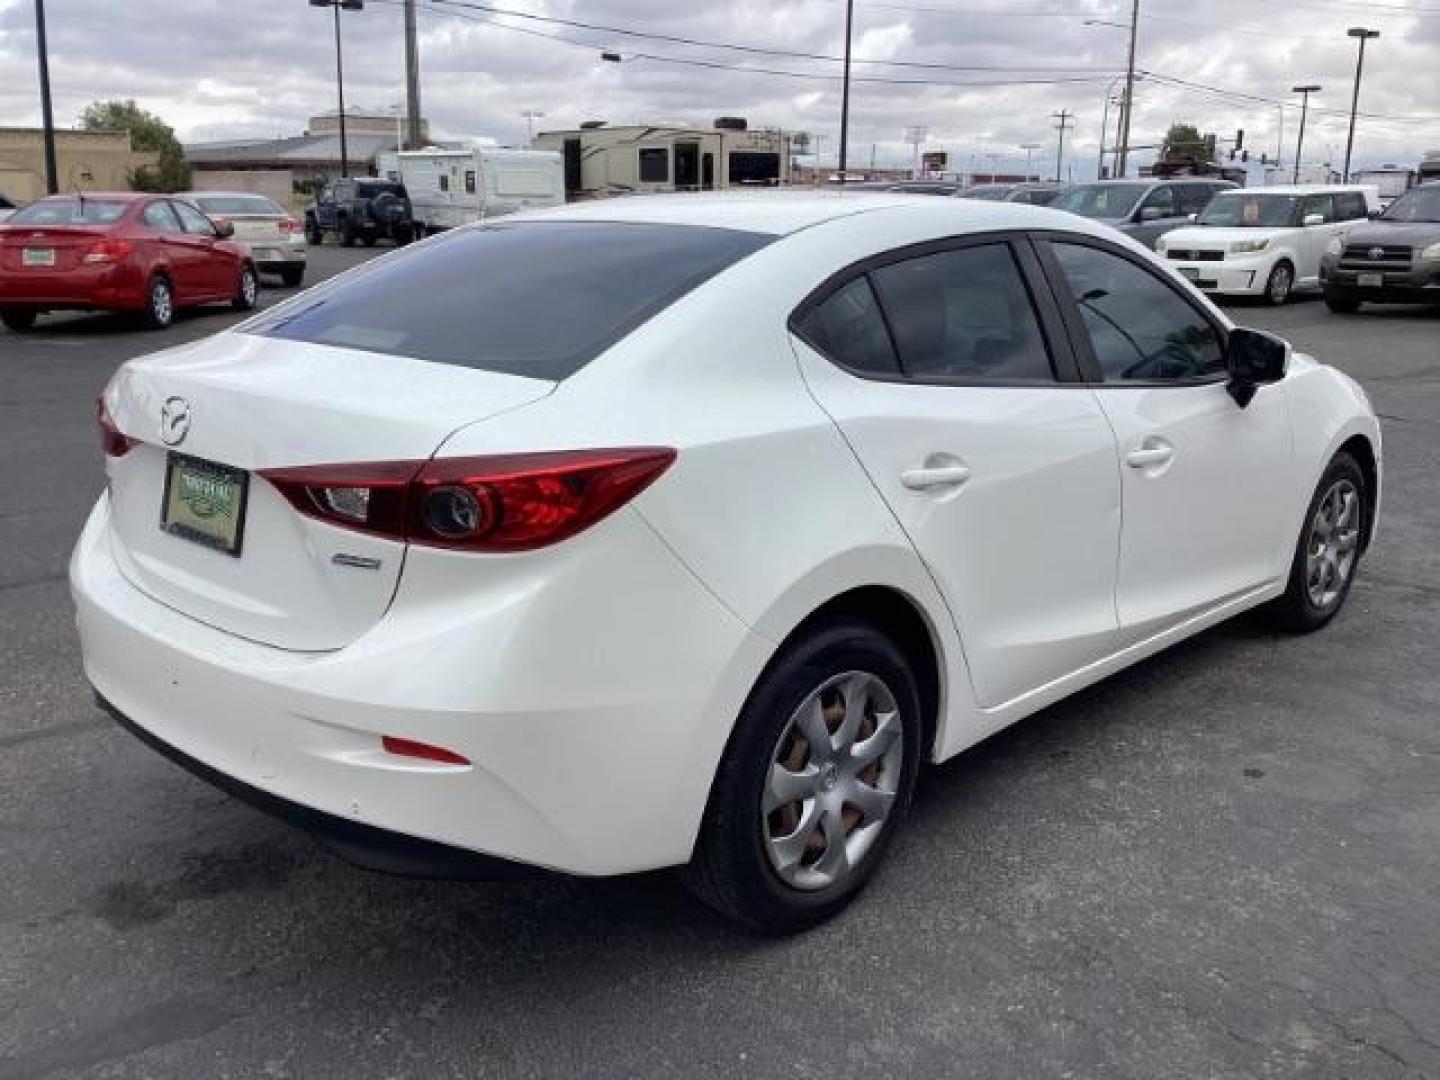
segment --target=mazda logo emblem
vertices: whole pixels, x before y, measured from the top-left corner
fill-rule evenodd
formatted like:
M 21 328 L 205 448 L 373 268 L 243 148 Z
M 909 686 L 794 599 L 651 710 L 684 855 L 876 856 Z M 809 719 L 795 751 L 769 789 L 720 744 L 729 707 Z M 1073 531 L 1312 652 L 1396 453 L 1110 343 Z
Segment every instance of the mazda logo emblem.
M 182 397 L 172 395 L 163 404 L 161 410 L 161 439 L 166 445 L 175 446 L 183 442 L 190 429 L 192 416 L 190 403 Z
M 1371 260 L 1379 260 L 1383 258 L 1385 253 L 1383 247 L 1377 247 L 1369 248 L 1368 255 Z

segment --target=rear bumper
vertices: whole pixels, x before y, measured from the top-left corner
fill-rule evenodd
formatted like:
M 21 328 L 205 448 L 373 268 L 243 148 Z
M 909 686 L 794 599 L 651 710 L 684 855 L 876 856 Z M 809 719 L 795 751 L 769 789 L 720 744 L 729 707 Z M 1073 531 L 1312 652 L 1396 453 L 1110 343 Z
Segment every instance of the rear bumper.
M 391 611 L 351 645 L 331 652 L 298 653 L 250 642 L 193 620 L 150 598 L 124 578 L 112 553 L 108 497 L 101 497 L 71 558 L 71 578 L 86 677 L 108 705 L 163 748 L 240 787 L 300 808 L 302 823 L 363 850 L 375 830 L 400 837 L 379 846 L 390 851 L 417 841 L 581 875 L 624 873 L 687 862 L 728 730 L 770 648 L 708 593 L 634 514 L 622 512 L 581 536 L 573 563 L 539 584 L 510 569 L 491 586 L 467 584 L 450 553 L 412 558 Z M 453 749 L 473 764 L 458 766 L 387 754 L 379 742 L 387 734 Z M 441 852 L 422 844 L 421 866 Z
M 83 267 L 56 273 L 39 273 L 32 271 L 0 271 L 0 306 L 41 309 L 110 310 L 136 310 L 145 307 L 146 295 L 141 278 L 125 266 L 113 267 Z

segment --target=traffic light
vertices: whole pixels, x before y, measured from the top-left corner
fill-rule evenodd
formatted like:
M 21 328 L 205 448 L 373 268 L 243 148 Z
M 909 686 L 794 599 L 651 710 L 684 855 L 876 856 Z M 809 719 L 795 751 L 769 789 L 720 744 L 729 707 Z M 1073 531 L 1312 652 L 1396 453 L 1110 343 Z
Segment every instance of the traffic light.
M 1237 130 L 1234 146 L 1237 151 L 1243 149 L 1244 139 L 1244 129 L 1238 129 Z

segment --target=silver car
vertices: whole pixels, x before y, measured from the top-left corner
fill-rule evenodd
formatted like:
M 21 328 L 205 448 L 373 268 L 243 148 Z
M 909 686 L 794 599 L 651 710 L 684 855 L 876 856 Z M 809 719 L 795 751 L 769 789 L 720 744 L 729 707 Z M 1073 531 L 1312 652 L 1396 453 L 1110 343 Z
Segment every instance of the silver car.
M 301 222 L 268 197 L 256 193 L 204 191 L 184 193 L 178 196 L 194 205 L 212 219 L 229 221 L 234 226 L 234 239 L 250 246 L 254 263 L 260 272 L 278 275 L 286 286 L 297 287 L 302 283 L 307 262 L 307 243 Z

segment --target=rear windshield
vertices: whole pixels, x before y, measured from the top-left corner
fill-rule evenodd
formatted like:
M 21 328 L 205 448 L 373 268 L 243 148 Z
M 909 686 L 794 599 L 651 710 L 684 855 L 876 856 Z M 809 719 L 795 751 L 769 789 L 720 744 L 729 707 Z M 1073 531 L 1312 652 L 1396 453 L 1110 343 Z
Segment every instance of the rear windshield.
M 406 194 L 404 187 L 397 183 L 375 180 L 377 181 L 360 181 L 357 185 L 357 193 L 364 197 L 374 197 L 383 193 L 390 193 L 402 197 Z
M 629 223 L 536 221 L 503 223 L 456 230 L 383 259 L 337 281 L 319 287 L 245 325 L 246 333 L 357 349 L 549 380 L 570 376 L 620 338 L 706 280 L 773 240 L 773 236 L 692 226 Z
M 121 218 L 130 204 L 125 202 L 64 197 L 44 199 L 33 203 L 13 215 L 7 223 L 40 226 L 59 226 L 81 224 L 112 224 Z
M 1071 186 L 1063 192 L 1049 205 L 1088 218 L 1099 219 L 1121 218 L 1129 215 L 1140 198 L 1149 189 L 1141 184 L 1101 184 Z
M 208 215 L 233 216 L 258 215 L 284 215 L 284 211 L 274 202 L 267 197 L 255 195 L 232 196 L 228 195 L 218 196 L 195 196 L 189 199 Z

